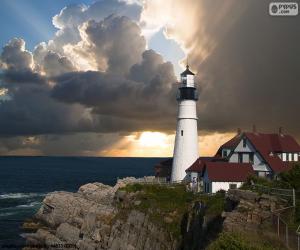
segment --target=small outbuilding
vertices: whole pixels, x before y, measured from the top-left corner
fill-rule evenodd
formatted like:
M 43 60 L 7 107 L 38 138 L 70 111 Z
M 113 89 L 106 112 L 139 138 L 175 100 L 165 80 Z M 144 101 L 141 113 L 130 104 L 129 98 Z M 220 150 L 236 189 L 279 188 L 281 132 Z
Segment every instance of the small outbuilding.
M 204 167 L 203 174 L 203 186 L 204 192 L 209 193 L 215 193 L 218 191 L 222 190 L 226 191 L 230 189 L 234 189 L 238 188 L 246 181 L 248 177 L 255 174 L 252 165 L 248 163 L 239 163 L 217 162 L 206 162 Z

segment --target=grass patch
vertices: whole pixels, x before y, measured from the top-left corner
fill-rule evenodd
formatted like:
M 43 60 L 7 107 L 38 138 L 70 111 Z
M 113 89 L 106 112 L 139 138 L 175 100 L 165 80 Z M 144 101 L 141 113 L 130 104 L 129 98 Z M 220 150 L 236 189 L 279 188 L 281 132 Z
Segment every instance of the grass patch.
M 209 245 L 207 249 L 210 250 L 266 250 L 287 249 L 274 235 L 263 235 L 247 233 L 227 232 L 222 232 L 216 240 Z
M 212 217 L 220 215 L 224 209 L 225 199 L 223 194 L 219 194 L 211 196 L 200 194 L 195 194 L 191 192 L 187 192 L 184 185 L 165 186 L 155 185 L 130 184 L 121 189 L 130 192 L 137 192 L 136 199 L 142 202 L 138 205 L 132 204 L 132 208 L 134 208 L 149 215 L 149 219 L 155 224 L 165 228 L 171 233 L 171 235 L 177 239 L 181 239 L 181 224 L 184 216 L 192 207 L 197 201 L 201 201 L 206 207 L 207 215 Z

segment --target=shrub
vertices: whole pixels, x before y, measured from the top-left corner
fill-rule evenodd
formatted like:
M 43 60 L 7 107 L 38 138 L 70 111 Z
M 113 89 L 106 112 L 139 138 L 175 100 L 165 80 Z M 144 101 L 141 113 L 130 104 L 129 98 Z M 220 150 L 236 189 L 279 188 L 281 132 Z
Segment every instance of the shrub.
M 217 240 L 212 243 L 208 248 L 208 250 L 242 250 L 240 249 L 249 250 L 247 249 L 252 250 L 253 248 L 249 246 L 249 242 L 245 241 L 240 234 L 234 233 L 221 233 Z

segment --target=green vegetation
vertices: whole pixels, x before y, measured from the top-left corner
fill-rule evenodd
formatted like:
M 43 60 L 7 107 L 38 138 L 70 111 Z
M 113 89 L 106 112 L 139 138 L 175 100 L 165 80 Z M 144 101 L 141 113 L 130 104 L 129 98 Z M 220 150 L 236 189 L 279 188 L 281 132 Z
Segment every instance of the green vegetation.
M 254 177 L 249 178 L 247 182 L 243 185 L 242 189 L 252 189 L 251 182 L 271 188 L 291 189 L 295 189 L 296 193 L 296 208 L 295 210 L 292 218 L 286 218 L 287 222 L 289 222 L 292 228 L 296 228 L 300 223 L 300 166 L 299 164 L 295 164 L 292 168 L 291 170 L 284 172 L 280 173 L 277 178 L 276 180 L 269 180 L 264 178 Z M 258 190 L 259 192 L 263 192 L 263 190 Z M 292 198 L 290 198 L 291 200 L 291 204 L 292 202 Z
M 262 238 L 260 235 L 253 233 L 254 234 L 246 233 L 234 233 L 224 232 L 219 235 L 219 237 L 208 246 L 207 250 L 267 250 L 286 249 L 284 245 L 275 237 L 267 237 L 265 234 Z
M 253 176 L 249 178 L 247 182 L 243 185 L 243 188 L 250 188 L 251 184 L 251 180 L 252 181 L 256 184 L 263 185 L 272 188 L 294 189 L 300 191 L 300 166 L 299 164 L 295 164 L 292 168 L 291 170 L 284 172 L 280 173 L 276 179 L 272 180 L 267 179 L 265 178 L 261 178 Z
M 197 194 L 191 192 L 187 192 L 185 186 L 183 185 L 164 186 L 156 185 L 131 184 L 121 189 L 129 193 L 133 192 L 137 194 L 135 199 L 141 202 L 135 205 L 135 203 L 132 204 L 132 208 L 145 212 L 149 215 L 150 220 L 154 223 L 166 228 L 175 238 L 181 238 L 181 224 L 184 217 L 196 202 L 200 202 L 206 206 L 206 215 L 210 217 L 218 216 L 223 212 L 225 200 L 224 194 L 220 193 L 216 195 L 212 196 Z

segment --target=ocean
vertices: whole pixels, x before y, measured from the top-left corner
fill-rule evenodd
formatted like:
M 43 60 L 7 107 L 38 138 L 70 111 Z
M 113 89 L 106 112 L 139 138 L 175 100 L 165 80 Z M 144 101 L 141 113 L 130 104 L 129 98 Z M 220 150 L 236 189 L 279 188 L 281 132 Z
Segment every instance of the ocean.
M 95 157 L 0 157 L 0 247 L 5 244 L 23 244 L 24 240 L 21 236 L 22 231 L 21 226 L 24 220 L 31 217 L 39 208 L 43 199 L 47 193 L 61 190 L 75 192 L 81 185 L 92 182 L 99 182 L 110 185 L 114 185 L 118 177 L 120 178 L 129 176 L 140 177 L 154 175 L 153 165 L 162 160 L 161 158 L 117 158 Z

